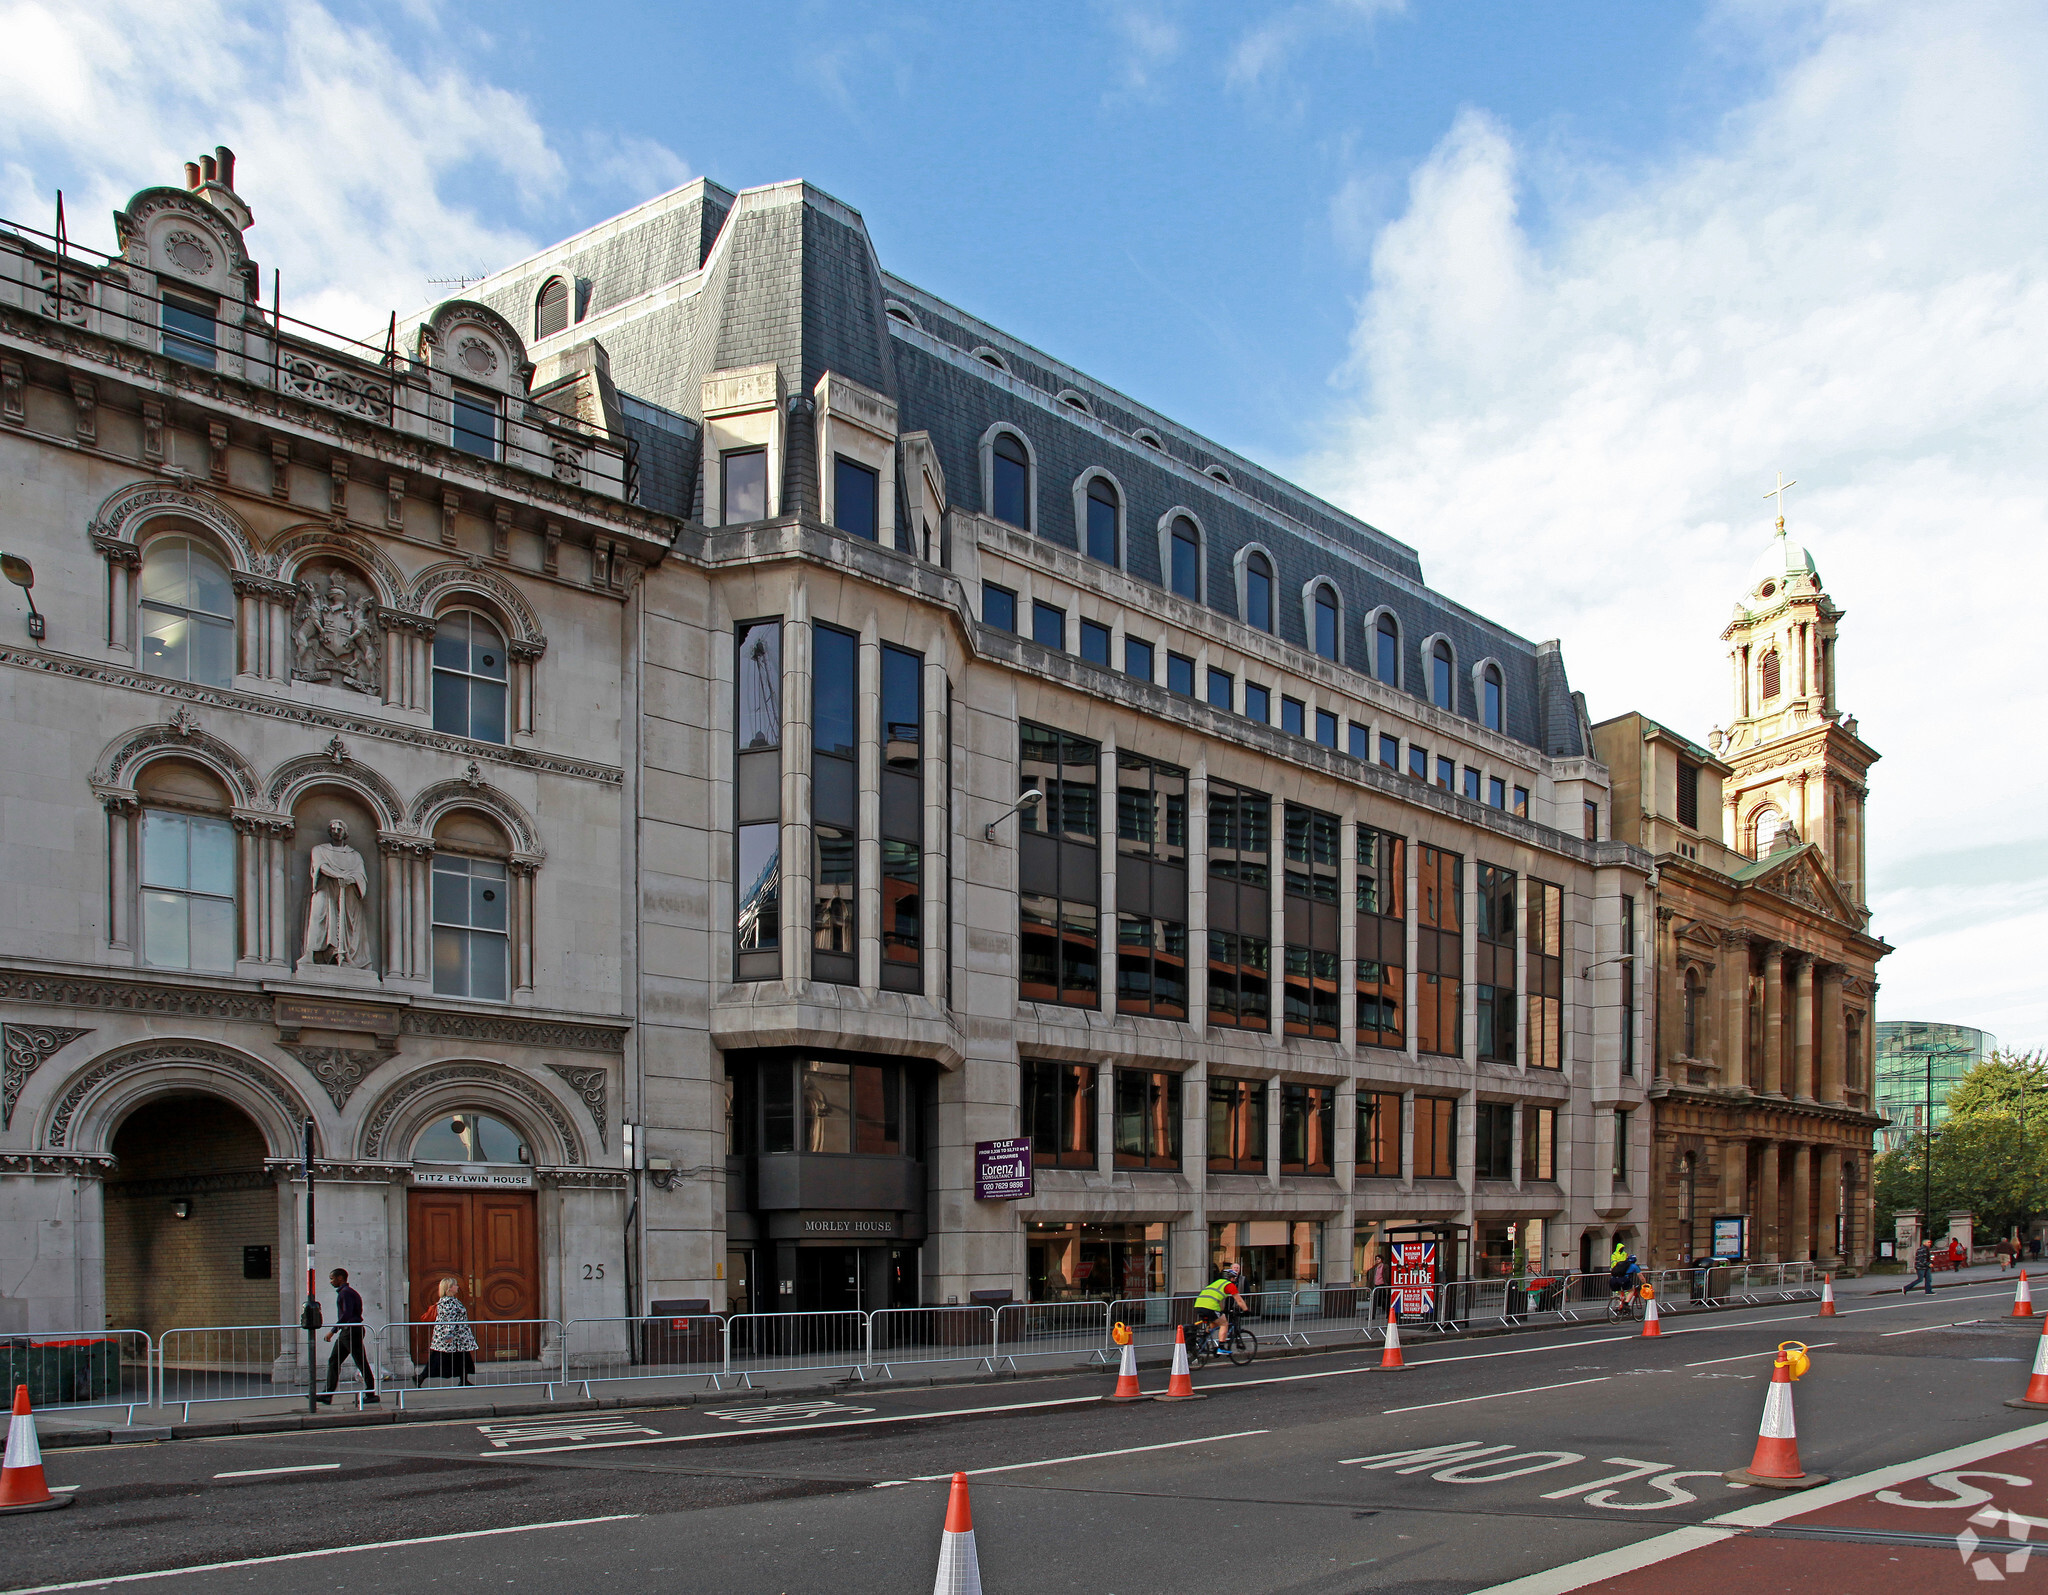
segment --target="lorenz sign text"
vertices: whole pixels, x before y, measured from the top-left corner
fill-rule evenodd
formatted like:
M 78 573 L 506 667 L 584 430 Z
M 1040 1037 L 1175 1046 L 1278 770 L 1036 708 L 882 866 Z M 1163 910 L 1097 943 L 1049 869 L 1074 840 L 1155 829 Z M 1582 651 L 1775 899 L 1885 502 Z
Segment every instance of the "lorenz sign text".
M 1031 1144 L 1025 1137 L 975 1143 L 975 1195 L 977 1200 L 1011 1200 L 1028 1198 L 1035 1194 Z

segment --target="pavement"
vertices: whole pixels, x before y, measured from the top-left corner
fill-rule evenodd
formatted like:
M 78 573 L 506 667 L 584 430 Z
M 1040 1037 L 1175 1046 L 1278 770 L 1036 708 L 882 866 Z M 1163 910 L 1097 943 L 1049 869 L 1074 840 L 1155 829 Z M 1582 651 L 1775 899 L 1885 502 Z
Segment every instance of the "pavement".
M 652 1585 L 748 1594 L 901 1592 L 931 1579 L 949 1474 L 969 1472 L 984 1586 L 1117 1595 L 1228 1583 L 1245 1592 L 1610 1592 L 1954 1590 L 1980 1588 L 1985 1557 L 2004 1578 L 2048 1579 L 2048 1563 L 2019 1547 L 2030 1527 L 2048 1524 L 2048 1416 L 2003 1405 L 2024 1387 L 2043 1321 L 2007 1319 L 2013 1285 L 1992 1273 L 1927 1295 L 1900 1296 L 1897 1281 L 1845 1281 L 1834 1319 L 1796 1303 L 1672 1320 L 1658 1339 L 1593 1323 L 1509 1336 L 1411 1343 L 1405 1371 L 1381 1372 L 1376 1349 L 1329 1351 L 1204 1372 L 1201 1401 L 1108 1406 L 1109 1369 L 987 1384 L 728 1395 L 722 1404 L 539 1412 L 50 1451 L 51 1483 L 73 1490 L 74 1510 L 0 1519 L 0 1582 L 17 1594 L 144 1582 L 186 1595 L 261 1588 L 282 1595 L 350 1587 L 636 1592 Z M 1803 1464 L 1842 1482 L 1790 1497 L 1730 1486 L 1720 1475 L 1750 1460 L 1775 1346 L 1790 1338 L 1813 1346 L 1814 1370 L 1794 1388 Z

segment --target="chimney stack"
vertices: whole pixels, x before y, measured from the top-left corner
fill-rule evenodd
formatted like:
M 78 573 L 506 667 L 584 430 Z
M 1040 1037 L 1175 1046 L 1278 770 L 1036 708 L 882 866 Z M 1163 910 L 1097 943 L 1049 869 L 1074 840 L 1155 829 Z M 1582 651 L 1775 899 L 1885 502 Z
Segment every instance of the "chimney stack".
M 219 180 L 223 186 L 231 190 L 234 186 L 235 156 L 233 151 L 225 146 L 217 146 L 215 151 Z
M 201 171 L 198 161 L 187 161 L 184 165 L 186 184 L 188 190 L 195 191 L 201 186 Z
M 209 154 L 202 154 L 198 160 L 185 162 L 186 185 L 189 190 L 227 217 L 239 231 L 246 231 L 253 222 L 253 215 L 248 206 L 234 191 L 236 156 L 230 148 L 222 144 Z
M 211 183 L 217 180 L 218 172 L 215 158 L 210 155 L 202 155 L 201 164 L 204 181 Z

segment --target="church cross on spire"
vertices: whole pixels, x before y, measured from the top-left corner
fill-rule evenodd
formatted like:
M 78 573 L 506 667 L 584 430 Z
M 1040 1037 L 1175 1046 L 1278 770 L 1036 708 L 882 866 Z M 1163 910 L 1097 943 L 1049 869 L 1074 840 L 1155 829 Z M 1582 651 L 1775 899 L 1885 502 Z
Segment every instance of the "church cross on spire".
M 1787 481 L 1784 477 L 1782 471 L 1777 471 L 1777 485 L 1764 496 L 1768 499 L 1775 497 L 1778 502 L 1778 512 L 1775 529 L 1781 534 L 1785 532 L 1785 522 L 1783 512 L 1783 492 L 1796 485 L 1796 481 Z

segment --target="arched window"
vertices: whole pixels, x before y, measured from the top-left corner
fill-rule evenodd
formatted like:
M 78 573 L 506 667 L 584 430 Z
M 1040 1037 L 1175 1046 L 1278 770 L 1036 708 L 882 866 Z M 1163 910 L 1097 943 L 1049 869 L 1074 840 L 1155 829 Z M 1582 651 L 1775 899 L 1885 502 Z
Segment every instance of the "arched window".
M 531 1165 L 534 1161 L 530 1146 L 514 1127 L 494 1115 L 464 1110 L 437 1119 L 418 1134 L 411 1152 L 413 1163 Z
M 509 847 L 502 832 L 484 816 L 458 809 L 435 825 L 431 899 L 433 988 L 436 994 L 502 1002 L 507 1000 L 510 985 L 512 918 L 511 907 L 512 885 L 506 863 Z
M 1482 674 L 1482 721 L 1487 728 L 1496 731 L 1504 730 L 1503 695 L 1503 685 L 1500 670 L 1489 664 Z
M 223 688 L 232 684 L 235 651 L 234 600 L 227 569 L 205 546 L 191 537 L 169 536 L 151 541 L 142 561 L 139 587 L 142 666 L 155 674 Z
M 993 442 L 992 481 L 992 512 L 995 518 L 1022 529 L 1029 530 L 1030 476 L 1030 460 L 1021 440 L 1011 433 L 998 433 Z
M 1683 1051 L 1687 1058 L 1701 1057 L 1699 1028 L 1701 987 L 1698 971 L 1689 968 L 1685 974 L 1683 994 Z
M 1758 812 L 1754 820 L 1754 858 L 1765 859 L 1773 851 L 1778 833 L 1783 823 L 1776 809 L 1766 808 Z
M 1314 605 L 1314 652 L 1334 662 L 1339 658 L 1340 612 L 1335 594 L 1329 586 L 1321 585 L 1316 589 Z
M 1170 584 L 1173 593 L 1199 602 L 1201 597 L 1201 546 L 1198 530 L 1189 518 L 1183 516 L 1174 518 L 1170 529 L 1171 559 Z
M 1263 554 L 1253 553 L 1245 564 L 1245 604 L 1244 621 L 1257 629 L 1268 632 L 1273 629 L 1273 578 L 1270 564 Z
M 1782 673 L 1780 655 L 1774 647 L 1765 653 L 1761 662 L 1761 698 L 1766 701 L 1774 699 L 1780 694 Z
M 1377 678 L 1389 685 L 1398 686 L 1400 678 L 1399 662 L 1400 644 L 1398 623 L 1391 613 L 1382 613 L 1377 622 L 1375 638 L 1375 673 Z
M 234 970 L 236 917 L 236 842 L 229 815 L 230 797 L 211 772 L 189 761 L 173 759 L 153 761 L 136 781 L 141 804 L 139 842 L 139 912 L 141 960 L 148 967 L 226 973 Z
M 433 651 L 433 702 L 435 730 L 499 744 L 507 742 L 507 670 L 503 635 L 491 621 L 476 612 L 459 610 L 442 615 L 437 622 Z
M 557 277 L 548 281 L 539 294 L 536 305 L 535 332 L 537 338 L 545 338 L 561 332 L 568 326 L 570 298 L 568 285 L 565 279 Z
M 1086 498 L 1086 551 L 1091 559 L 1113 566 L 1118 565 L 1120 504 L 1115 490 L 1108 480 L 1098 475 L 1089 480 Z
M 1454 659 L 1449 642 L 1440 638 L 1432 647 L 1430 689 L 1432 703 L 1441 708 L 1455 711 L 1454 682 Z

